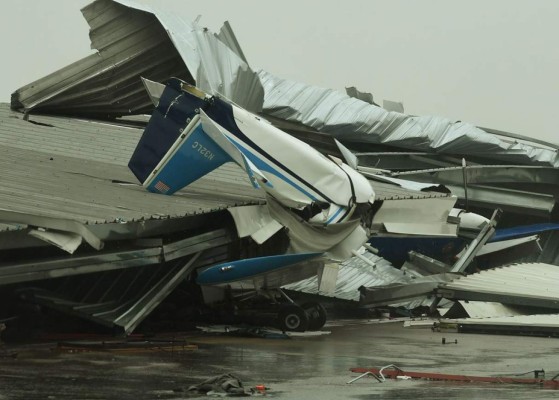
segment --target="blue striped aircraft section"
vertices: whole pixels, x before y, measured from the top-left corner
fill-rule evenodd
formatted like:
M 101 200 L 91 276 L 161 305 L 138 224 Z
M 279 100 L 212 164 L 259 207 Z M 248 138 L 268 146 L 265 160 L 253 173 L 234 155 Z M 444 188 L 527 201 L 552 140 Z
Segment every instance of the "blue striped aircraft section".
M 532 225 L 518 226 L 510 228 L 497 229 L 495 235 L 488 242 L 496 242 L 514 238 L 523 237 L 554 230 L 559 230 L 559 223 L 542 223 Z
M 201 285 L 216 285 L 251 279 L 252 277 L 264 275 L 270 273 L 286 268 L 297 268 L 296 264 L 316 258 L 322 255 L 322 253 L 300 253 L 298 254 L 287 254 L 253 258 L 229 262 L 220 264 L 210 267 L 199 274 L 197 278 L 197 283 Z
M 234 162 L 244 170 L 253 186 L 262 189 L 275 198 L 285 207 L 299 209 L 310 223 L 333 224 L 352 218 L 357 220 L 366 207 L 358 209 L 359 213 L 353 213 L 355 204 L 371 205 L 374 200 L 374 190 L 364 176 L 346 165 L 327 158 L 310 146 L 294 138 L 253 114 L 217 97 L 209 97 L 188 84 L 172 78 L 163 91 L 158 104 L 129 163 L 129 167 L 147 189 L 151 192 L 170 195 L 183 188 L 227 162 Z
M 462 250 L 466 243 L 465 240 L 459 237 L 440 237 L 418 236 L 373 236 L 368 240 L 371 245 L 379 250 L 379 255 L 389 261 L 396 266 L 401 266 L 404 262 L 408 260 L 408 251 L 414 251 L 449 264 L 454 263 L 454 257 Z M 544 223 L 510 228 L 497 229 L 495 235 L 487 242 L 497 242 L 534 235 L 548 231 L 559 230 L 559 224 L 555 223 Z
M 188 125 L 189 119 L 193 118 L 195 114 L 195 110 L 204 107 L 205 103 L 203 99 L 198 98 L 194 96 L 185 96 L 181 94 L 181 81 L 173 79 L 168 82 L 167 87 L 163 92 L 158 104 L 152 115 L 146 128 L 129 162 L 129 167 L 141 183 L 145 182 L 156 167 L 182 133 L 184 128 Z
M 232 161 L 228 154 L 223 151 L 215 142 L 208 137 L 199 122 L 185 136 L 181 138 L 176 149 L 159 169 L 154 174 L 146 186 L 149 191 L 169 195 L 174 193 L 215 169 L 226 162 Z
M 414 251 L 449 264 L 454 264 L 454 257 L 462 250 L 466 243 L 463 238 L 455 237 L 435 237 L 414 235 L 412 236 L 374 236 L 369 239 L 369 243 L 379 251 L 378 255 L 391 262 L 394 266 L 399 267 L 403 265 L 408 259 L 408 252 Z

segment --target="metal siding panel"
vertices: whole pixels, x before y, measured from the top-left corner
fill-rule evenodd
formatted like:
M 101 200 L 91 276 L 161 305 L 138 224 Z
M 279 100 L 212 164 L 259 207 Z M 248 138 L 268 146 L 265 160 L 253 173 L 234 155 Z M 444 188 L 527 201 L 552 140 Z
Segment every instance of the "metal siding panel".
M 139 129 L 104 123 L 60 117 L 32 117 L 32 119 L 51 126 L 38 125 L 24 120 L 22 114 L 10 110 L 6 104 L 0 104 L 0 165 L 4 170 L 0 192 L 0 208 L 10 211 L 74 220 L 89 224 L 112 222 L 121 222 L 184 216 L 210 212 L 238 205 L 263 203 L 262 195 L 252 187 L 241 170 L 237 166 L 227 165 L 212 172 L 175 196 L 163 196 L 146 192 L 136 180 L 126 165 L 141 133 Z M 0 229 L 14 230 L 13 224 L 3 224 Z M 118 182 L 131 182 L 124 185 Z
M 239 55 L 239 48 L 231 49 L 227 45 L 235 42 L 232 30 L 228 32 L 229 41 L 222 42 L 212 33 L 194 23 L 190 23 L 162 9 L 125 1 L 98 0 L 81 10 L 90 27 L 91 48 L 97 49 L 99 53 L 85 58 L 48 76 L 22 88 L 14 93 L 13 104 L 15 108 L 36 109 L 44 112 L 93 116 L 117 116 L 151 111 L 153 107 L 143 87 L 140 76 L 161 83 L 174 76 L 194 84 L 208 93 L 225 96 L 244 107 L 256 112 L 261 110 L 264 94 L 259 78 Z
M 477 293 L 485 295 L 503 296 L 510 297 L 524 297 L 536 301 L 539 299 L 559 303 L 559 270 L 559 266 L 541 263 L 528 263 L 524 264 L 513 264 L 509 266 L 497 268 L 480 272 L 457 279 L 449 283 L 440 286 L 442 290 L 458 291 L 468 293 Z

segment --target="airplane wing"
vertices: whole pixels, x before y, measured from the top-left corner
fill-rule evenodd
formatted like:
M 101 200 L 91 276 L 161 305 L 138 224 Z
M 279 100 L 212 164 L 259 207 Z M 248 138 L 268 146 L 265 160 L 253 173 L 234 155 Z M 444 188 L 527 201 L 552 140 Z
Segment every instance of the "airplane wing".
M 227 262 L 212 266 L 199 272 L 195 282 L 202 286 L 229 286 L 233 288 L 243 288 L 266 289 L 279 288 L 284 285 L 302 280 L 317 274 L 318 269 L 324 264 L 318 259 L 323 253 L 301 253 L 297 254 L 287 254 L 253 258 Z
M 495 235 L 488 242 L 497 242 L 505 240 L 510 239 L 528 236 L 549 231 L 555 230 L 559 230 L 559 223 L 542 223 L 540 224 L 535 224 L 531 225 L 519 226 L 509 228 L 497 229 Z

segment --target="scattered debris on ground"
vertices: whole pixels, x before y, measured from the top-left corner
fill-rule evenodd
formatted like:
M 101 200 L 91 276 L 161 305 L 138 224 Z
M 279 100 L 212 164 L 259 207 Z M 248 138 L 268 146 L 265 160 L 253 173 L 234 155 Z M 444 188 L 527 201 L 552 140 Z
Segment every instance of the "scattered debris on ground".
M 211 325 L 209 326 L 198 326 L 197 328 L 206 333 L 211 334 L 233 336 L 250 337 L 272 339 L 289 339 L 293 337 L 311 337 L 328 335 L 332 332 L 328 331 L 313 331 L 299 332 L 283 331 L 273 328 L 242 325 Z
M 541 385 L 548 388 L 559 389 L 559 374 L 557 374 L 550 379 L 545 380 L 545 372 L 543 369 L 526 372 L 509 376 L 477 376 L 423 372 L 416 372 L 406 371 L 393 364 L 391 364 L 379 369 L 375 368 L 351 368 L 352 372 L 362 374 L 357 377 L 347 382 L 348 385 L 366 376 L 370 376 L 374 378 L 379 382 L 383 382 L 387 379 L 397 379 L 401 380 L 416 379 L 439 381 L 482 383 L 521 384 Z M 534 378 L 518 378 L 531 373 L 534 373 Z
M 228 373 L 213 377 L 208 379 L 197 385 L 194 385 L 188 388 L 188 392 L 193 392 L 210 396 L 226 396 L 239 397 L 257 395 L 264 395 L 269 388 L 264 385 L 256 385 L 255 387 L 247 388 L 244 387 L 242 381 L 232 373 Z
M 160 340 L 152 340 L 148 341 L 75 341 L 59 342 L 56 347 L 56 351 L 69 353 L 86 352 L 107 352 L 132 354 L 150 352 L 169 352 L 173 353 L 190 351 L 194 351 L 198 349 L 197 345 L 192 344 L 179 340 L 174 341 Z

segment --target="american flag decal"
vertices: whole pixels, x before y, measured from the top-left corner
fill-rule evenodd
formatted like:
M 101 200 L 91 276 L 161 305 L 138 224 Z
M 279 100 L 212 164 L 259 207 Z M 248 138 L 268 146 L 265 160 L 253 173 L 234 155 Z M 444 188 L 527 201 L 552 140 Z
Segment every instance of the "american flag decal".
M 171 188 L 161 181 L 158 181 L 154 186 L 156 190 L 163 194 L 167 193 L 170 189 Z

